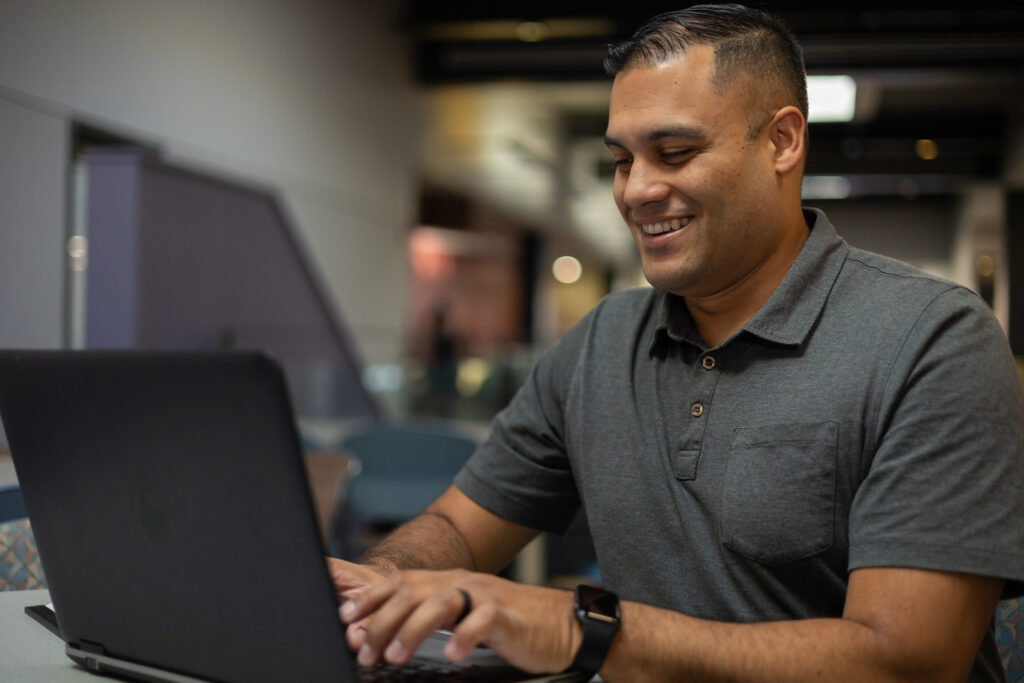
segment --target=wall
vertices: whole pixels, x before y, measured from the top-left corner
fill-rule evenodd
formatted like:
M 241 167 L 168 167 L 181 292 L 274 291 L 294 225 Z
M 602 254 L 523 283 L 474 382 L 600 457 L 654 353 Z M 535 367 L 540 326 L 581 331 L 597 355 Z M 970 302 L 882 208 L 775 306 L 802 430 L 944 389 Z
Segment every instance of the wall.
M 169 159 L 240 179 L 277 187 L 355 339 L 364 362 L 389 362 L 401 357 L 405 261 L 401 245 L 413 211 L 417 113 L 405 42 L 392 26 L 393 3 L 320 0 L 160 0 L 0 0 L 0 122 L 0 151 L 35 158 L 67 157 L 63 123 L 75 120 L 159 147 Z M 53 263 L 60 251 L 54 220 L 64 229 L 64 178 L 54 178 L 52 163 L 43 174 L 18 174 L 16 183 L 0 182 L 0 249 L 1 267 L 17 253 L 44 253 L 45 268 L 26 265 L 0 282 L 38 293 L 31 306 L 39 320 L 27 319 L 16 295 L 0 297 L 0 319 L 22 328 L 26 345 L 59 345 L 62 333 L 54 331 L 54 316 L 63 317 L 54 289 L 64 287 Z M 22 139 L 23 129 L 6 126 L 26 106 L 42 112 L 33 126 L 51 128 L 37 141 Z
M 60 117 L 0 99 L 0 348 L 59 348 L 63 343 L 64 282 L 63 257 L 66 181 L 67 125 Z

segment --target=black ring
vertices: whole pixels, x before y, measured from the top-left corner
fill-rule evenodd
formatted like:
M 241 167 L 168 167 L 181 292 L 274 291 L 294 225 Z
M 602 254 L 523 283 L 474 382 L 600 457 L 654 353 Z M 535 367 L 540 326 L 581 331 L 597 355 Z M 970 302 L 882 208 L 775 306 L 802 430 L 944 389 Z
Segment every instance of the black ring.
M 462 622 L 472 609 L 472 601 L 470 596 L 467 591 L 461 588 L 457 588 L 458 591 L 461 595 L 463 602 L 463 606 L 461 611 L 454 623 L 457 625 Z

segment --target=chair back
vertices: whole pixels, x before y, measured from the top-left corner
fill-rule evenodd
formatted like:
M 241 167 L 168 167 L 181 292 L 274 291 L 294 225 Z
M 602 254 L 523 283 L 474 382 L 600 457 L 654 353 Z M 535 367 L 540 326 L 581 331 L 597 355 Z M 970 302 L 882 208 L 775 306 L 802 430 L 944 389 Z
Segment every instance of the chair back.
M 26 509 L 20 488 L 15 482 L 14 484 L 0 485 L 0 522 L 15 519 L 20 519 L 27 516 Z
M 421 511 L 448 487 L 456 474 L 476 448 L 477 440 L 446 422 L 418 422 L 374 423 L 349 435 L 342 441 L 342 449 L 355 457 L 359 464 L 356 474 L 352 479 L 348 499 L 349 510 L 364 519 L 382 523 L 399 523 L 410 519 Z
M 365 425 L 352 431 L 341 440 L 340 448 L 358 461 L 332 523 L 335 538 L 340 533 L 351 534 L 357 526 L 386 529 L 412 519 L 441 494 L 451 483 L 455 475 L 474 451 L 479 441 L 477 437 L 455 424 L 440 421 L 379 422 Z M 351 538 L 333 544 L 352 548 Z

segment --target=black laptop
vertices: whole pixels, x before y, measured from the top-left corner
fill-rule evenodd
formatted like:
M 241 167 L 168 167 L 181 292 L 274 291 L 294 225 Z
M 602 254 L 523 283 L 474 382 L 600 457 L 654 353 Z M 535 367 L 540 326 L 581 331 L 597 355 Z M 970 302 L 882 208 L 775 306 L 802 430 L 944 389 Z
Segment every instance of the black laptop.
M 328 681 L 385 680 L 395 672 L 359 670 L 345 641 L 307 481 L 284 379 L 274 359 L 257 352 L 201 353 L 119 351 L 1 351 L 0 356 L 0 411 L 68 656 L 90 670 L 152 681 Z M 580 680 L 576 675 L 537 678 L 514 670 L 485 649 L 472 654 L 469 667 L 445 667 L 439 655 L 443 644 L 431 639 L 415 664 L 442 670 L 443 680 Z M 412 673 L 394 674 L 403 681 Z

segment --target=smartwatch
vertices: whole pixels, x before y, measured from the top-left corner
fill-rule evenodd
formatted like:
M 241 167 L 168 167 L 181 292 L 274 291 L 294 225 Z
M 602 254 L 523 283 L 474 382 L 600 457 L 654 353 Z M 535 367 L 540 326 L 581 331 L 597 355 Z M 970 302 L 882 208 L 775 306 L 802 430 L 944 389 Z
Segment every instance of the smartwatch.
M 592 676 L 598 672 L 604 661 L 614 636 L 620 628 L 621 618 L 618 595 L 603 589 L 585 585 L 580 585 L 575 588 L 574 615 L 582 627 L 582 642 L 574 660 L 567 670 L 587 674 Z

